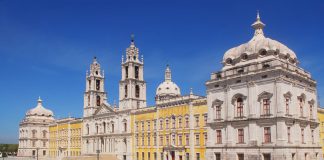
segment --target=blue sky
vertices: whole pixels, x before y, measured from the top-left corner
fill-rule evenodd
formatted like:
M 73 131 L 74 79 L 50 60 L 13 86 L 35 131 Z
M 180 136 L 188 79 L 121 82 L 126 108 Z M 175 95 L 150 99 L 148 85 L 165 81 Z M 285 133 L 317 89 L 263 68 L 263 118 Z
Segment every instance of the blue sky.
M 144 56 L 145 66 L 145 79 L 147 83 L 147 99 L 149 105 L 154 105 L 154 98 L 156 86 L 164 79 L 164 69 L 167 63 L 171 66 L 173 79 L 181 88 L 182 94 L 187 94 L 191 86 L 196 94 L 205 95 L 205 89 L 204 82 L 209 79 L 211 72 L 221 70 L 220 62 L 225 51 L 230 48 L 248 41 L 252 36 L 253 30 L 250 26 L 255 20 L 257 10 L 260 10 L 262 21 L 266 24 L 265 35 L 283 43 L 296 52 L 302 67 L 311 72 L 313 77 L 318 83 L 318 91 L 322 104 L 324 104 L 324 77 L 320 75 L 324 70 L 323 60 L 324 18 L 324 2 L 319 0 L 309 1 L 267 1 L 263 0 L 249 1 L 205 1 L 93 1 L 78 0 L 58 1 L 30 1 L 0 0 L 0 7 L 0 103 L 0 143 L 17 143 L 19 123 L 28 109 L 35 107 L 37 98 L 41 96 L 44 102 L 44 106 L 54 111 L 57 118 L 69 116 L 81 117 L 83 105 L 83 93 L 85 89 L 85 74 L 92 60 L 93 56 L 97 56 L 100 63 L 106 74 L 105 87 L 111 104 L 118 96 L 118 82 L 121 76 L 120 66 L 121 58 L 129 44 L 131 32 L 135 34 L 136 45 Z

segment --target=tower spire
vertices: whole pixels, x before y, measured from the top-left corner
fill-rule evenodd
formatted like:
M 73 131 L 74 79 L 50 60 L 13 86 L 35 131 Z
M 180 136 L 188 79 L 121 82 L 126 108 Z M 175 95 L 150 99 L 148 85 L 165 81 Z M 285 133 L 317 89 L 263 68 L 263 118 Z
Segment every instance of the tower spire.
M 256 20 L 252 25 L 253 28 L 255 29 L 254 38 L 257 37 L 264 37 L 263 29 L 265 26 L 265 25 L 261 20 L 259 11 L 257 11 L 257 15 Z

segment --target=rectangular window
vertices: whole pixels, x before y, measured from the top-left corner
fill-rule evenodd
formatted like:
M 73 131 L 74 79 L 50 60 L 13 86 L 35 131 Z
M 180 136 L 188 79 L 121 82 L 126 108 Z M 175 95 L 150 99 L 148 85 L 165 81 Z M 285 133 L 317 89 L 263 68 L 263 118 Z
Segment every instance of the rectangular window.
M 207 114 L 205 114 L 204 117 L 204 126 L 207 126 Z
M 197 146 L 201 144 L 199 142 L 200 140 L 199 136 L 201 135 L 197 134 L 195 136 L 195 142 L 197 143 L 195 143 Z
M 244 143 L 244 129 L 238 129 L 238 143 Z
M 153 124 L 154 122 L 154 130 L 158 129 L 157 128 L 157 120 L 154 120 Z
M 198 127 L 199 127 L 199 116 L 196 116 L 195 119 L 195 126 Z
M 139 146 L 139 142 L 138 135 L 136 135 L 136 146 Z
M 150 131 L 150 121 L 147 122 L 147 128 L 148 126 L 147 130 Z
M 172 136 L 172 145 L 176 145 L 176 143 L 175 140 L 176 142 L 175 138 L 176 140 L 174 133 Z
M 175 117 L 173 117 L 172 120 L 172 128 L 175 129 L 176 123 Z
M 288 138 L 288 143 L 291 143 L 291 134 L 290 127 L 287 127 L 287 138 L 288 136 L 287 140 Z
M 157 152 L 154 152 L 154 160 L 157 160 Z
M 166 145 L 170 146 L 168 145 L 170 145 L 169 142 L 170 142 L 169 139 L 169 135 L 166 135 Z
M 271 154 L 263 154 L 263 160 L 271 160 Z
M 189 146 L 189 134 L 186 134 L 186 146 Z
M 151 156 L 149 151 L 148 154 L 148 159 L 150 160 L 151 158 L 150 159 Z
M 222 134 L 221 130 L 216 130 L 216 142 L 217 144 L 221 144 L 222 142 Z
M 221 154 L 219 153 L 215 153 L 215 160 L 221 160 Z
M 287 98 L 285 100 L 286 114 L 289 115 L 289 104 L 290 100 L 291 99 Z
M 142 137 L 142 146 L 144 146 L 144 138 L 145 138 L 143 133 L 141 139 Z
M 217 120 L 221 119 L 221 106 L 216 106 L 216 115 L 215 119 Z
M 238 160 L 244 160 L 244 154 L 237 154 Z
M 196 153 L 196 160 L 200 160 L 200 153 Z
M 300 112 L 300 116 L 303 117 L 303 99 L 301 98 L 299 98 L 299 102 Z
M 305 143 L 304 138 L 304 129 L 301 129 L 301 139 L 302 143 Z
M 166 129 L 169 129 L 169 121 L 170 120 L 166 119 Z
M 46 154 L 46 151 L 44 149 L 43 151 L 43 156 L 47 155 Z
M 142 160 L 146 159 L 145 158 L 144 156 L 145 156 L 143 151 L 142 153 Z
M 157 138 L 158 137 L 154 136 L 154 146 L 158 145 L 157 144 Z
M 204 144 L 206 147 L 207 143 L 207 133 L 204 133 Z
M 163 128 L 163 120 L 160 120 L 160 130 L 164 129 Z
M 150 142 L 151 138 L 150 140 L 150 134 L 148 134 L 147 140 L 147 144 L 149 147 L 151 143 Z
M 264 127 L 264 142 L 267 143 L 271 143 L 271 128 L 269 127 Z
M 144 131 L 144 122 L 143 120 L 141 126 L 142 124 L 142 131 Z
M 182 118 L 179 118 L 178 121 L 178 128 L 182 128 Z
M 189 128 L 189 117 L 187 117 L 186 116 L 185 121 L 186 128 Z
M 238 98 L 237 101 L 237 117 L 243 117 L 244 116 L 243 113 L 243 99 L 242 98 Z
M 46 141 L 43 141 L 43 147 L 46 147 Z
M 160 146 L 163 146 L 163 136 L 160 136 Z
M 181 146 L 182 146 L 182 135 L 179 135 L 178 138 L 178 145 Z
M 190 160 L 190 156 L 189 153 L 186 153 L 186 160 Z
M 315 143 L 314 138 L 314 130 L 311 130 L 311 133 L 312 143 Z
M 164 160 L 164 156 L 162 151 L 160 154 L 161 158 L 159 159 Z
M 314 105 L 310 104 L 309 109 L 310 115 L 310 119 L 313 119 L 313 106 Z
M 270 115 L 270 100 L 268 99 L 263 99 L 263 115 Z

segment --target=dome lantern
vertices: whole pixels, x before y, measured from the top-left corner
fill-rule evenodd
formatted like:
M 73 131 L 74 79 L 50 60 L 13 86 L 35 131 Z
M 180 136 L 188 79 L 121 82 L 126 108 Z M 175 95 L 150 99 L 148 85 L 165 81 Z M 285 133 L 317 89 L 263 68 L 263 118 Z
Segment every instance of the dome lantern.
M 170 65 L 167 65 L 165 71 L 165 78 L 164 82 L 161 83 L 158 87 L 156 91 L 156 100 L 161 100 L 168 99 L 181 96 L 180 89 L 173 81 L 172 83 L 171 74 L 171 70 L 169 66 Z

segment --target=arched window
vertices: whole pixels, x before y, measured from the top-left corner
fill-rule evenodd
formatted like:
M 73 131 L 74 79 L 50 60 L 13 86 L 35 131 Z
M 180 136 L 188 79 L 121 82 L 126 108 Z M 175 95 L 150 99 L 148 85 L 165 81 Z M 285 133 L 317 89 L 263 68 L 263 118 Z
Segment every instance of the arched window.
M 300 111 L 300 117 L 304 117 L 304 105 L 306 97 L 305 94 L 301 94 L 301 95 L 297 97 L 299 105 Z
M 128 66 L 125 66 L 125 75 L 127 79 L 128 77 Z
M 88 95 L 88 106 L 90 106 L 90 95 Z
M 290 103 L 292 94 L 290 92 L 286 92 L 288 93 L 284 94 L 285 104 L 286 115 L 290 115 Z
M 137 66 L 135 66 L 135 79 L 138 79 L 139 77 L 139 67 Z
M 89 134 L 89 125 L 87 123 L 86 128 L 86 132 L 88 136 Z
M 32 130 L 32 137 L 35 138 L 36 138 L 37 131 L 36 130 Z
M 97 106 L 100 106 L 101 102 L 99 94 L 96 98 L 96 102 Z
M 124 127 L 123 125 L 124 129 L 124 132 L 127 132 L 127 121 L 125 119 L 123 122 Z
M 140 89 L 139 85 L 136 85 L 135 88 L 135 94 L 136 98 L 139 98 L 140 96 Z
M 111 126 L 111 132 L 114 133 L 114 123 L 112 123 Z
M 97 123 L 96 125 L 96 132 L 98 135 L 99 131 L 99 127 Z
M 126 99 L 128 95 L 127 92 L 128 94 L 128 89 L 127 85 L 124 86 L 125 97 Z
M 96 80 L 96 90 L 100 90 L 100 80 Z

